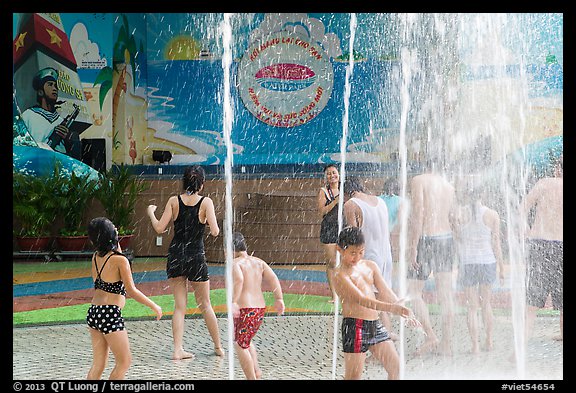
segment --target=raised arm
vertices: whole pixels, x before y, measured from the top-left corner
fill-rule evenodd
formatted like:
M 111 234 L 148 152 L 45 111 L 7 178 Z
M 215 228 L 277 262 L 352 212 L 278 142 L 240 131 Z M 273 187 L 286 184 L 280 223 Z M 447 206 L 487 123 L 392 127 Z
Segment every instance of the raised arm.
M 334 208 L 336 207 L 339 201 L 339 195 L 332 201 L 327 205 L 325 205 L 326 198 L 327 194 L 326 188 L 322 187 L 321 187 L 317 196 L 317 206 L 320 217 L 321 218 L 322 218 L 329 212 Z
M 360 227 L 362 224 L 360 217 L 361 213 L 359 206 L 354 202 L 348 199 L 344 205 L 344 212 L 345 222 L 350 226 Z
M 147 213 L 151 221 L 153 227 L 156 233 L 160 234 L 165 232 L 172 219 L 173 215 L 173 211 L 172 204 L 177 198 L 173 196 L 168 199 L 165 208 L 160 220 L 156 219 L 155 212 L 158 206 L 154 205 L 149 205 L 147 209 Z

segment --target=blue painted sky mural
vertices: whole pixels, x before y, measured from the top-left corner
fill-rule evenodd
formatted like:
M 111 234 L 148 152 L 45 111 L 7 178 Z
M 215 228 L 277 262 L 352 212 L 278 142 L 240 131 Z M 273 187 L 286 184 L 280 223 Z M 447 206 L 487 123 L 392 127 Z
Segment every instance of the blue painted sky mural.
M 148 28 L 148 80 L 150 121 L 160 120 L 162 131 L 175 137 L 187 136 L 195 139 L 194 145 L 204 147 L 200 153 L 213 156 L 211 163 L 221 163 L 225 155 L 225 146 L 218 130 L 222 129 L 222 93 L 221 46 L 218 41 L 218 26 L 222 19 L 218 14 L 177 16 L 165 14 L 156 16 Z M 349 14 L 298 14 L 278 16 L 257 14 L 241 18 L 234 26 L 233 75 L 238 75 L 238 64 L 252 41 L 259 36 L 281 31 L 297 32 L 315 42 L 320 42 L 329 51 L 334 74 L 334 83 L 328 104 L 311 122 L 295 127 L 274 127 L 255 118 L 240 98 L 237 89 L 232 89 L 234 105 L 234 122 L 232 134 L 236 155 L 233 162 L 243 164 L 297 162 L 317 162 L 330 161 L 339 150 L 343 124 L 344 92 L 345 73 L 347 65 L 348 41 L 350 35 Z M 382 156 L 362 155 L 379 148 L 371 137 L 380 132 L 379 144 L 397 132 L 399 125 L 399 82 L 396 77 L 399 72 L 398 32 L 390 19 L 375 14 L 360 14 L 354 46 L 358 56 L 351 81 L 349 146 L 361 161 L 382 160 Z M 562 88 L 562 19 L 560 15 L 527 15 L 518 22 L 535 36 L 526 41 L 519 42 L 517 35 L 505 31 L 502 40 L 509 50 L 525 57 L 526 71 L 533 74 L 532 95 L 558 95 Z M 459 55 L 465 58 L 477 48 L 461 46 Z M 178 44 L 189 49 L 187 53 L 179 57 L 174 53 Z M 531 44 L 527 53 L 521 46 L 527 42 Z M 556 65 L 550 65 L 551 53 Z M 194 81 L 201 80 L 201 89 Z

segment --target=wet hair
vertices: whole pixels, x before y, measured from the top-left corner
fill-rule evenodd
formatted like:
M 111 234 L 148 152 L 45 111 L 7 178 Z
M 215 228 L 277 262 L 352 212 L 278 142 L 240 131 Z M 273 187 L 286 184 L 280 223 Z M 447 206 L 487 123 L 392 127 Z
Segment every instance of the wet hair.
M 364 192 L 364 188 L 358 178 L 354 177 L 348 177 L 344 183 L 344 188 L 343 186 L 344 192 L 345 194 L 350 197 L 352 196 L 354 192 Z
M 103 256 L 110 251 L 116 251 L 118 246 L 118 233 L 113 223 L 107 217 L 97 217 L 90 221 L 87 228 L 88 236 L 99 256 Z
M 482 194 L 483 196 L 485 186 L 481 183 L 479 178 L 474 175 L 466 176 L 456 180 L 456 201 L 463 206 L 467 206 L 470 210 L 474 219 L 477 219 L 477 210 L 475 207 L 476 202 L 482 199 Z
M 341 249 L 345 249 L 350 246 L 359 246 L 365 244 L 365 239 L 362 230 L 358 227 L 349 226 L 342 229 L 339 235 L 337 240 L 337 244 Z
M 232 236 L 233 248 L 235 252 L 245 251 L 247 250 L 247 246 L 243 234 L 239 232 L 234 232 Z
M 204 169 L 200 166 L 196 165 L 197 166 L 190 166 L 185 169 L 182 180 L 183 186 L 183 190 L 191 194 L 197 193 L 202 187 L 204 183 L 205 179 L 205 173 Z
M 383 186 L 383 193 L 386 195 L 399 195 L 400 191 L 399 184 L 396 178 L 395 177 L 391 177 L 386 180 Z

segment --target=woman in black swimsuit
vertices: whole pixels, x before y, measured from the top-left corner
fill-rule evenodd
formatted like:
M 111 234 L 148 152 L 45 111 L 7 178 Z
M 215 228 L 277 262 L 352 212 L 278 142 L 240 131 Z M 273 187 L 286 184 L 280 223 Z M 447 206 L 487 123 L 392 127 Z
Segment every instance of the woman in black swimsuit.
M 321 218 L 320 241 L 323 245 L 327 262 L 326 270 L 328 282 L 332 296 L 332 301 L 334 301 L 334 293 L 332 283 L 332 278 L 333 270 L 336 265 L 336 244 L 338 236 L 338 213 L 339 193 L 340 179 L 338 170 L 335 164 L 327 164 L 324 169 L 326 184 L 320 188 L 317 199 L 318 209 Z
M 155 231 L 160 234 L 166 230 L 170 222 L 174 222 L 174 236 L 169 247 L 166 272 L 174 295 L 175 307 L 172 319 L 172 328 L 174 344 L 173 360 L 178 360 L 195 356 L 183 350 L 183 334 L 188 295 L 188 281 L 192 285 L 196 301 L 201 311 L 209 332 L 214 343 L 214 350 L 217 356 L 224 356 L 217 320 L 210 301 L 210 284 L 204 249 L 204 232 L 207 224 L 212 236 L 218 236 L 219 230 L 213 202 L 209 197 L 198 195 L 204 185 L 205 173 L 202 167 L 198 166 L 186 167 L 183 176 L 183 193 L 169 197 L 160 220 L 156 219 L 155 213 L 157 205 L 149 205 L 147 211 Z
M 107 362 L 110 349 L 115 357 L 115 365 L 110 375 L 111 380 L 123 380 L 132 360 L 128 337 L 121 311 L 125 304 L 127 294 L 135 300 L 151 308 L 156 313 L 158 321 L 162 316 L 162 309 L 135 287 L 128 259 L 121 253 L 121 249 L 118 243 L 118 233 L 113 223 L 104 216 L 92 219 L 88 226 L 88 235 L 96 250 L 92 259 L 92 276 L 94 280 L 94 293 L 86 320 L 91 336 L 93 352 L 93 364 L 87 376 L 88 380 L 100 380 Z

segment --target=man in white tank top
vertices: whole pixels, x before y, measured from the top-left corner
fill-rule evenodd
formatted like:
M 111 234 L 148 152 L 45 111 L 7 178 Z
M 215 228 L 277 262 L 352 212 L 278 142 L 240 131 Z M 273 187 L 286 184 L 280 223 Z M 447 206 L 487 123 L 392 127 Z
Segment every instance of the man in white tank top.
M 351 177 L 346 180 L 344 184 L 344 190 L 347 200 L 344 205 L 344 214 L 347 225 L 361 228 L 365 238 L 365 252 L 364 259 L 372 260 L 379 266 L 385 281 L 389 288 L 392 288 L 392 257 L 390 241 L 390 234 L 388 224 L 388 211 L 385 202 L 381 199 L 374 195 L 367 194 L 358 179 Z M 397 337 L 391 330 L 391 324 L 387 313 L 381 313 L 381 320 L 392 337 Z
M 385 202 L 376 196 L 367 194 L 358 180 L 354 178 L 349 178 L 344 185 L 344 192 L 349 199 L 344 206 L 344 214 L 348 225 L 362 228 L 365 238 L 365 259 L 373 260 L 380 268 L 387 284 L 391 287 L 392 258 L 391 254 L 390 235 L 388 225 L 388 211 Z

